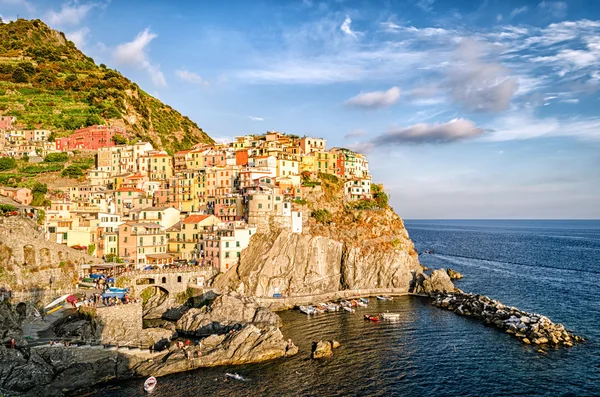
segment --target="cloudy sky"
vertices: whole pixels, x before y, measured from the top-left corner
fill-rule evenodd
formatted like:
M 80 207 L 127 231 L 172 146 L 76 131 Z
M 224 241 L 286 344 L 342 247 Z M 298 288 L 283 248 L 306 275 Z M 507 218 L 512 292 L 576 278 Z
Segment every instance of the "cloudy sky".
M 68 35 L 85 53 L 130 77 L 148 92 L 189 116 L 216 139 L 272 130 L 327 138 L 329 146 L 346 146 L 368 153 L 374 180 L 385 183 L 395 209 L 406 218 L 600 218 L 600 1 L 456 0 L 354 1 L 270 0 L 204 2 L 168 1 L 48 1 L 0 0 L 0 14 L 5 21 L 18 17 L 39 18 Z

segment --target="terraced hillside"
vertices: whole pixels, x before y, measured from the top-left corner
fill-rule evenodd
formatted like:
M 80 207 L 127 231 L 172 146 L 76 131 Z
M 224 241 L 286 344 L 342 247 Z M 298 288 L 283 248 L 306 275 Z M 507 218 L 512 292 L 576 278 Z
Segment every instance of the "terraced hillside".
M 123 126 L 135 136 L 153 143 L 156 147 L 163 148 L 171 152 L 188 148 L 199 142 L 212 142 L 211 138 L 190 119 L 140 89 L 138 85 L 103 64 L 97 65 L 92 58 L 85 55 L 62 33 L 51 29 L 41 21 L 20 19 L 13 22 L 0 24 L 0 114 L 15 116 L 25 129 L 49 129 L 55 131 L 54 137 L 66 136 L 82 126 L 107 123 Z

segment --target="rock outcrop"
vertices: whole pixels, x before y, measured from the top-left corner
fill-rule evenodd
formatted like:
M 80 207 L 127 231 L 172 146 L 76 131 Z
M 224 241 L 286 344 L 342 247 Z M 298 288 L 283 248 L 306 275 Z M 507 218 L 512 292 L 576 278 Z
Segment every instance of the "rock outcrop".
M 462 279 L 464 276 L 460 273 L 450 268 L 449 267 L 446 271 L 451 280 L 460 279 Z
M 22 316 L 16 311 L 16 307 L 11 306 L 8 302 L 0 302 L 0 345 L 9 346 L 12 339 L 14 339 L 16 347 L 26 345 L 21 327 Z
M 430 276 L 423 273 L 417 274 L 414 281 L 414 293 L 420 293 L 447 292 L 452 292 L 455 288 L 447 272 L 443 269 L 433 270 Z
M 271 327 L 278 327 L 282 325 L 281 320 L 278 315 L 272 312 L 267 308 L 259 306 L 253 298 L 245 297 L 233 292 L 230 292 L 217 297 L 209 304 L 200 308 L 192 308 L 185 312 L 177 322 L 176 327 L 179 333 L 192 336 L 204 336 L 212 334 L 220 334 L 228 332 L 232 330 L 237 330 L 250 323 L 260 329 Z
M 320 341 L 313 342 L 311 352 L 311 358 L 315 359 L 319 359 L 329 357 L 333 355 L 333 349 L 337 348 L 341 345 L 338 341 L 332 340 L 318 340 Z
M 556 324 L 543 315 L 525 312 L 513 307 L 507 307 L 500 302 L 485 296 L 459 292 L 450 293 L 436 292 L 431 294 L 433 305 L 452 311 L 459 315 L 473 317 L 481 320 L 484 324 L 502 329 L 507 333 L 515 337 L 525 344 L 564 346 L 571 347 L 574 343 L 585 341 L 582 337 L 575 335 L 569 331 L 561 324 Z

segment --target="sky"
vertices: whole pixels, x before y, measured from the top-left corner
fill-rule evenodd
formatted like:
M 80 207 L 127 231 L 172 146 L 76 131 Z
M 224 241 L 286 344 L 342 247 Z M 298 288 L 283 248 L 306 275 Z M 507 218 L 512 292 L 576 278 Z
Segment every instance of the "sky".
M 60 31 L 97 62 L 120 71 L 148 92 L 191 118 L 217 141 L 270 130 L 326 138 L 328 146 L 348 147 L 367 154 L 374 181 L 384 183 L 394 209 L 405 219 L 508 219 L 599 219 L 600 211 L 600 0 L 549 1 L 505 0 L 353 0 L 153 1 L 62 1 L 0 0 L 0 14 L 5 22 L 17 18 L 39 18 Z

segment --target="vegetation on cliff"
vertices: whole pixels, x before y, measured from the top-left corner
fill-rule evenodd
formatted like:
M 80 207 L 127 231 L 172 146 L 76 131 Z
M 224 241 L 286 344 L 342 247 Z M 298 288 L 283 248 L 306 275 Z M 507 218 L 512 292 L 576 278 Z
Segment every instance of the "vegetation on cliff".
M 0 114 L 13 116 L 28 129 L 49 129 L 53 131 L 51 139 L 68 135 L 79 127 L 107 123 L 123 126 L 137 138 L 149 141 L 158 147 L 173 151 L 188 148 L 199 142 L 212 142 L 211 138 L 190 119 L 141 90 L 138 85 L 103 64 L 97 66 L 92 58 L 85 55 L 62 33 L 51 29 L 41 21 L 20 19 L 9 23 L 0 23 Z

